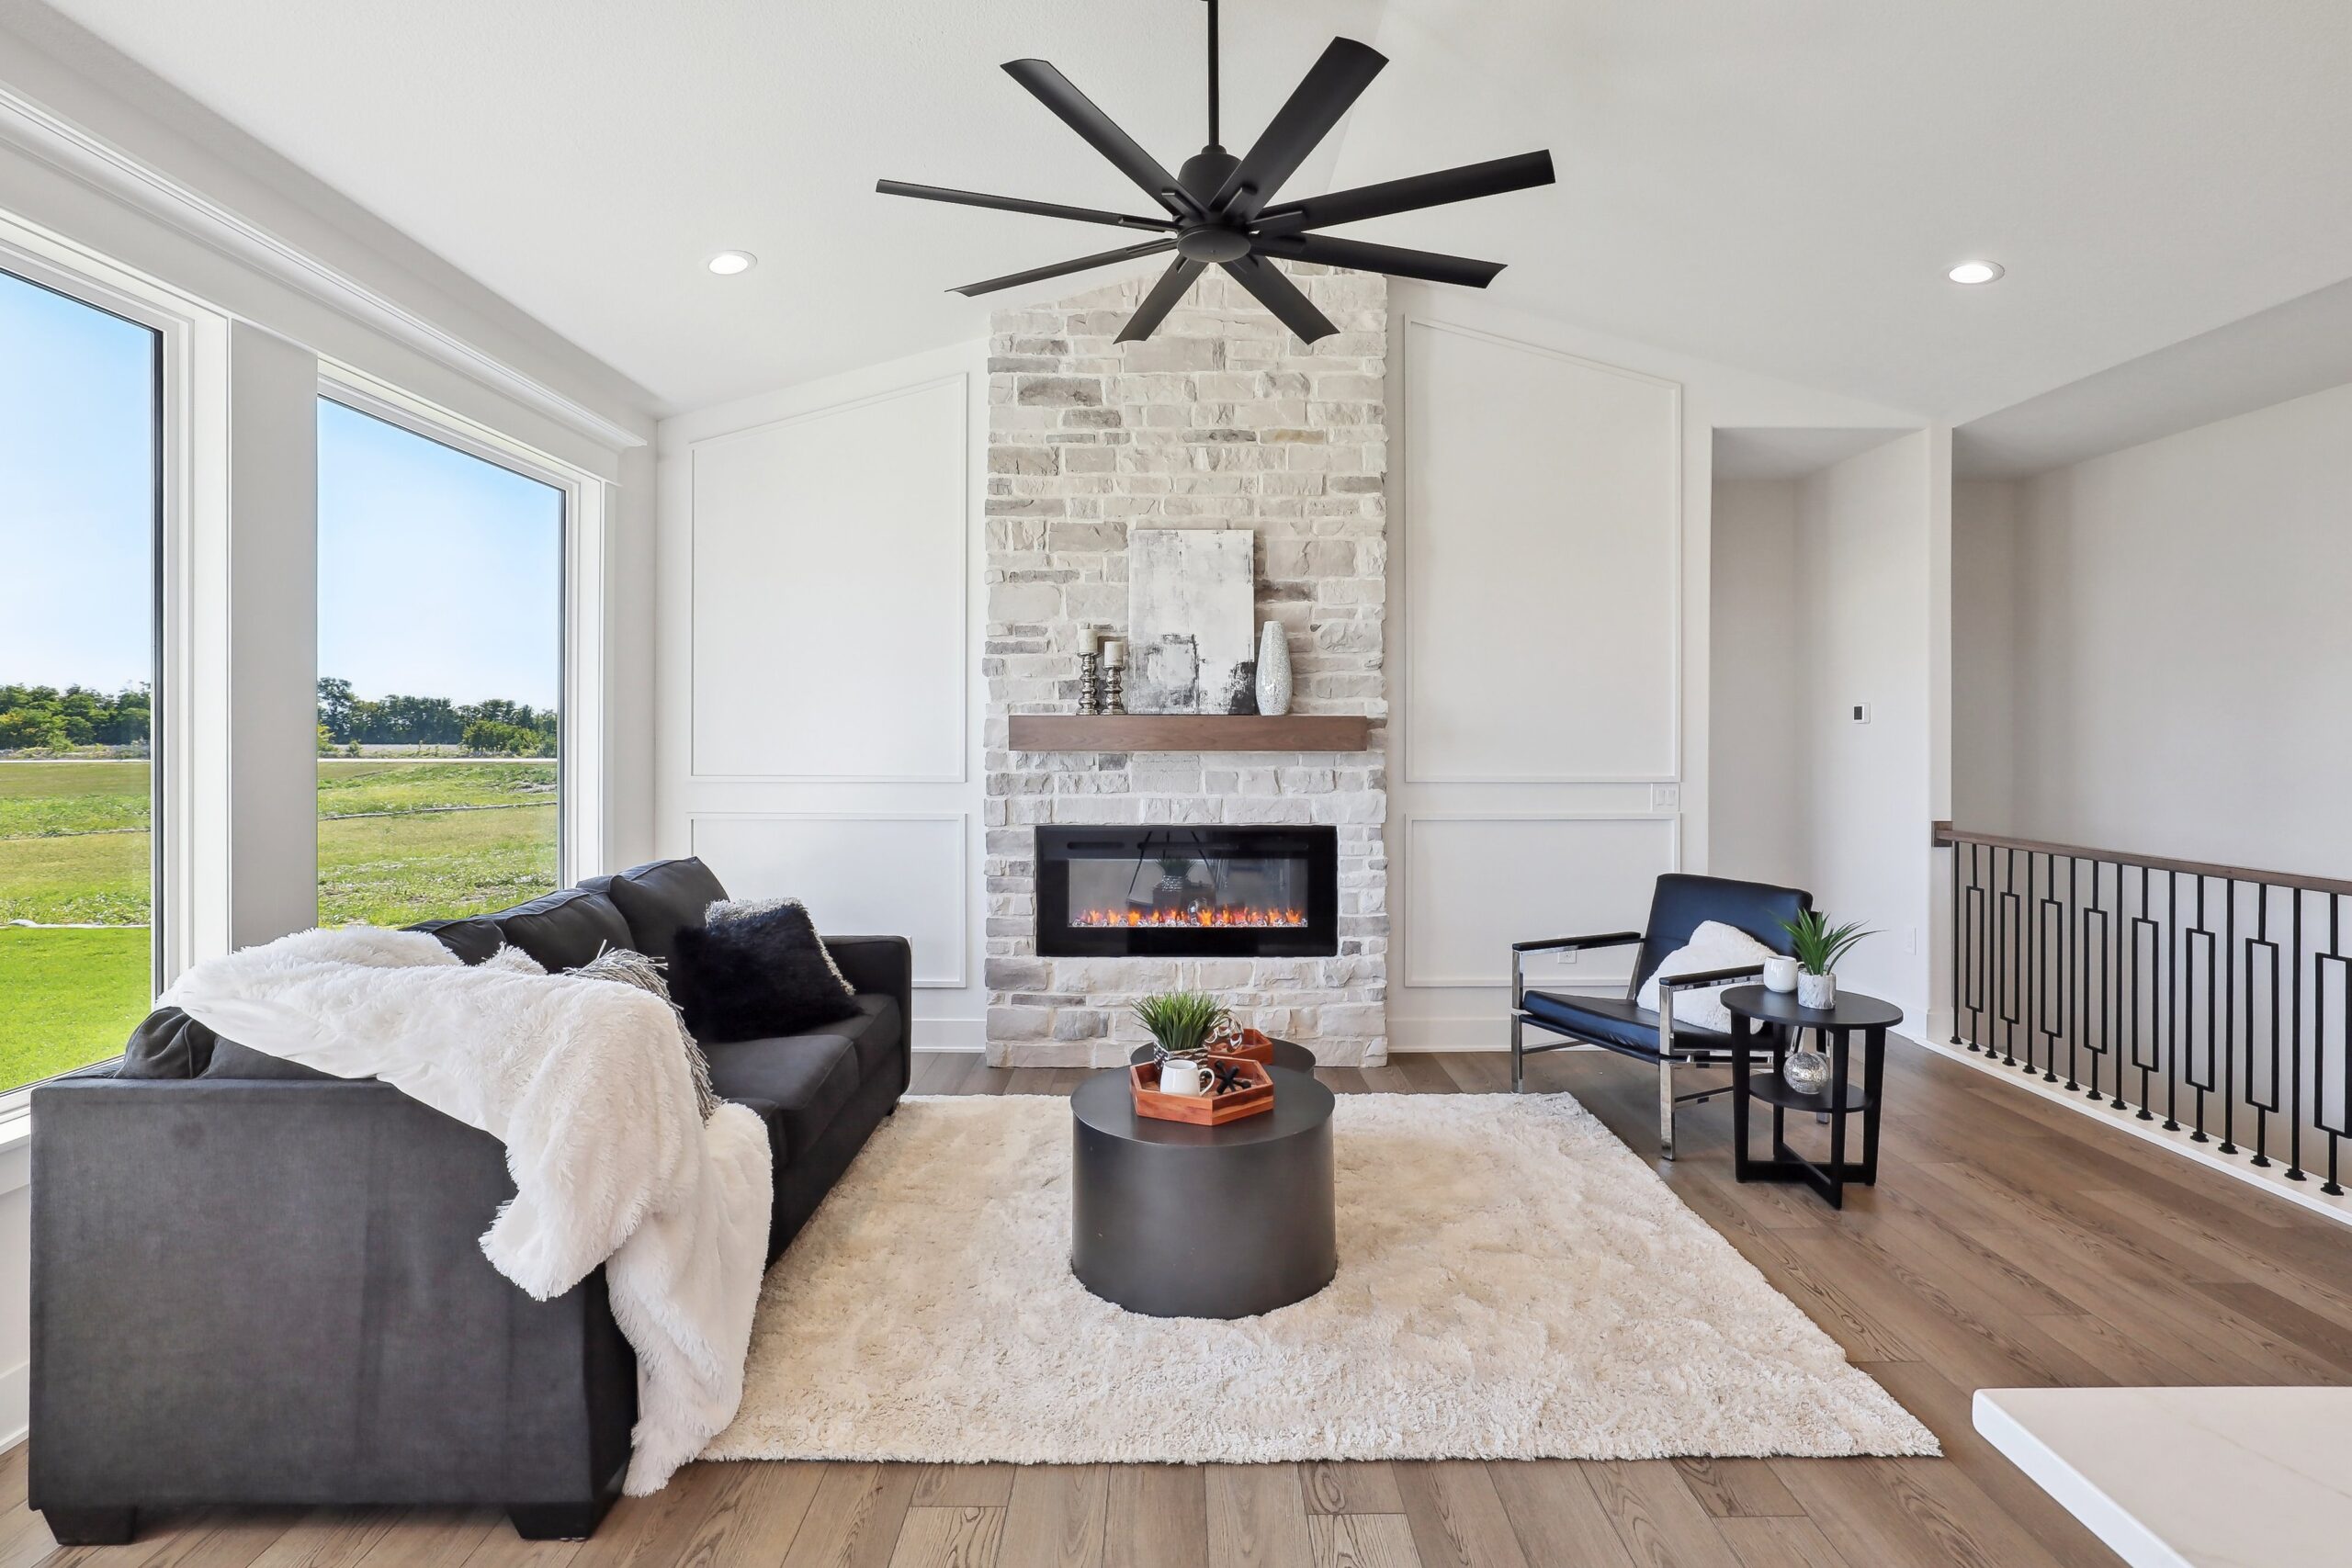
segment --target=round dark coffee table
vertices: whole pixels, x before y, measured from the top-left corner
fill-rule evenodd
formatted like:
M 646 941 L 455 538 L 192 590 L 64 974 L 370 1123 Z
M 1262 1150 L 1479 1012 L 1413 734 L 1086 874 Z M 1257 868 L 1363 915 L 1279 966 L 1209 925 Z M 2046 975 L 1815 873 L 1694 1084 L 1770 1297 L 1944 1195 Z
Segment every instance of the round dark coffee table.
M 1270 1041 L 1272 1055 L 1271 1066 L 1283 1068 L 1302 1074 L 1312 1074 L 1316 1066 L 1316 1060 L 1310 1049 L 1289 1041 L 1275 1039 Z M 1148 1043 L 1135 1047 L 1129 1057 L 1130 1065 L 1139 1065 L 1152 1059 L 1155 1050 L 1153 1045 Z
M 1091 1076 L 1072 1095 L 1074 1145 L 1071 1269 L 1091 1292 L 1138 1314 L 1228 1319 L 1257 1315 L 1312 1296 L 1337 1272 L 1331 1092 L 1309 1076 L 1276 1066 L 1273 1110 L 1216 1127 L 1141 1118 L 1134 1113 L 1126 1068 Z

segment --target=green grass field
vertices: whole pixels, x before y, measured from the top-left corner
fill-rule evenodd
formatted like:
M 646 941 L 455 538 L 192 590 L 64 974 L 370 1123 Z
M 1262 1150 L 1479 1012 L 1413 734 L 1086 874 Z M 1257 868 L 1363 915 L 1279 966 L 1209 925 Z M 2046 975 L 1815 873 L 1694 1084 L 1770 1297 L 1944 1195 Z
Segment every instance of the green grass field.
M 41 927 L 103 926 L 97 931 L 0 926 L 0 1090 L 114 1054 L 149 1004 L 149 773 L 145 761 L 0 761 L 0 922 L 31 921 Z M 325 760 L 319 764 L 319 923 L 401 924 L 501 908 L 557 886 L 557 816 L 555 763 L 373 759 Z

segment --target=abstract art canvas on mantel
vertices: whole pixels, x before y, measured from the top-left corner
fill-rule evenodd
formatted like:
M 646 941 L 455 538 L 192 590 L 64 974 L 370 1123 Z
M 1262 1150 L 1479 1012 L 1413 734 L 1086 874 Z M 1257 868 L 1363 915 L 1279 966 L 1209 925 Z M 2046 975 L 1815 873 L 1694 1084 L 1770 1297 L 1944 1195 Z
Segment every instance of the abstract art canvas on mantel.
M 1130 713 L 1245 714 L 1256 712 L 1254 643 L 1254 533 L 1249 529 L 1135 530 L 1130 533 L 1129 665 L 1125 706 Z

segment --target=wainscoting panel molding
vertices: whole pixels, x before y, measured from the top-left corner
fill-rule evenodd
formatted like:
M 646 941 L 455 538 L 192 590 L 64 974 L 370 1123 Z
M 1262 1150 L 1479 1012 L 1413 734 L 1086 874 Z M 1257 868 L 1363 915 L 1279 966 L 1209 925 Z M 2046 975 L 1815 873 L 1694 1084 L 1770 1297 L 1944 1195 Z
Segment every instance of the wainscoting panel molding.
M 1657 876 L 1679 868 L 1679 818 L 1671 815 L 1545 812 L 1427 812 L 1402 818 L 1404 851 L 1408 867 L 1402 986 L 1415 988 L 1508 987 L 1511 942 L 1643 927 Z M 1530 964 L 1545 983 L 1576 989 L 1622 990 L 1631 973 L 1632 949 L 1587 953 L 1577 962 Z
M 967 777 L 968 671 L 967 378 L 957 374 L 696 442 L 691 446 L 691 778 L 697 781 L 957 783 Z
M 912 941 L 915 987 L 954 989 L 969 984 L 968 817 L 962 813 L 697 812 L 688 818 L 690 852 L 724 869 L 729 890 L 736 898 L 791 897 L 802 900 L 823 933 L 905 935 Z
M 1403 333 L 1404 429 L 1402 553 L 1406 651 L 1401 726 L 1408 784 L 1600 784 L 1679 779 L 1682 401 L 1679 384 L 1464 328 L 1414 319 Z

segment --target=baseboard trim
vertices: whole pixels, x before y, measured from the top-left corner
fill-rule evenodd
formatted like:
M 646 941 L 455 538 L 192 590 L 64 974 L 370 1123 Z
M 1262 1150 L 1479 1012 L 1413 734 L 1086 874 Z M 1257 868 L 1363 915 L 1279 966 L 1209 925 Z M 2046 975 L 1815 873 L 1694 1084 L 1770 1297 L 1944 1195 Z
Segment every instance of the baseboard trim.
M 11 1449 L 25 1441 L 28 1429 L 29 1396 L 29 1361 L 0 1373 L 0 1453 Z
M 2316 1177 L 2296 1183 L 2284 1179 L 2283 1167 L 2256 1168 L 2242 1156 L 2220 1155 L 2211 1145 L 2195 1143 L 2187 1130 L 2165 1132 L 2159 1122 L 2141 1122 L 2135 1110 L 2116 1111 L 2109 1102 L 2048 1084 L 2018 1068 L 2007 1068 L 1984 1053 L 1930 1039 L 1919 1043 L 1924 1049 L 1970 1067 L 2021 1091 L 2030 1092 L 2125 1134 L 2165 1148 L 2178 1156 L 2233 1178 L 2339 1224 L 2352 1225 L 2352 1194 L 2331 1197 L 2320 1191 Z

